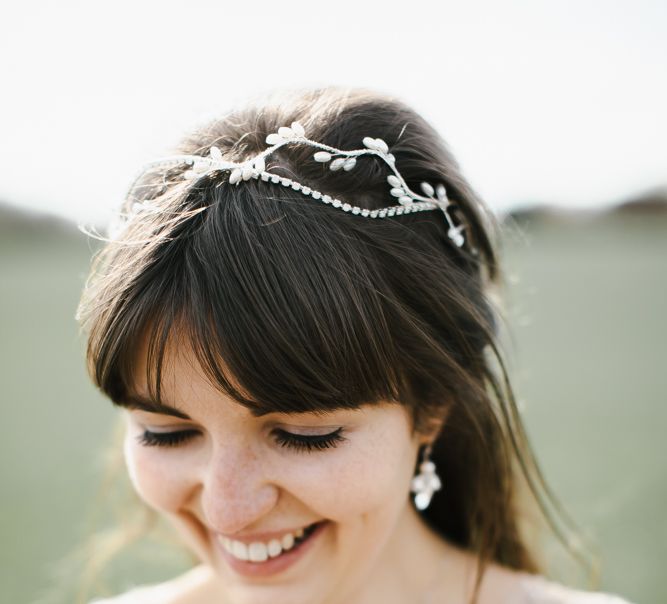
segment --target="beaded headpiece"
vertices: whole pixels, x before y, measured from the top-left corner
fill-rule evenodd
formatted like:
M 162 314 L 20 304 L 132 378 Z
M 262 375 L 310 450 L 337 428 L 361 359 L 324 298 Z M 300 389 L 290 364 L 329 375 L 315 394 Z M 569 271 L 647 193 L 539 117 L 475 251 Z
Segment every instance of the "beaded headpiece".
M 156 160 L 146 164 L 132 186 L 131 191 L 141 176 L 152 170 L 187 165 L 188 169 L 182 174 L 183 178 L 193 182 L 206 175 L 221 171 L 230 172 L 228 184 L 235 185 L 252 178 L 288 187 L 314 199 L 346 212 L 368 218 L 384 218 L 416 212 L 440 209 L 444 214 L 448 227 L 447 235 L 458 248 L 464 246 L 463 225 L 455 225 L 448 211 L 451 205 L 444 184 L 438 184 L 435 188 L 427 182 L 421 182 L 421 195 L 410 189 L 395 165 L 395 158 L 385 141 L 379 138 L 363 137 L 364 148 L 355 150 L 341 150 L 306 138 L 303 126 L 297 122 L 293 122 L 290 127 L 279 127 L 278 132 L 267 135 L 266 140 L 269 147 L 255 156 L 242 162 L 225 161 L 218 147 L 212 145 L 207 156 L 193 155 L 175 155 Z M 280 148 L 292 144 L 308 145 L 317 149 L 313 156 L 314 161 L 329 165 L 331 171 L 350 171 L 355 167 L 358 156 L 373 155 L 383 160 L 392 172 L 387 178 L 391 195 L 396 198 L 398 204 L 372 210 L 362 208 L 332 197 L 294 180 L 276 175 L 266 170 L 266 158 Z M 140 203 L 135 205 L 134 211 L 142 210 Z

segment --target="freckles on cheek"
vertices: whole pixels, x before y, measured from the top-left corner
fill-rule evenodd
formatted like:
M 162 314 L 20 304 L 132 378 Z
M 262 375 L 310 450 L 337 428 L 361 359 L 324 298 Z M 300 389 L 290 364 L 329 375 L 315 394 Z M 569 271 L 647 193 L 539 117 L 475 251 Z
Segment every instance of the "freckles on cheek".
M 405 477 L 404 462 L 387 451 L 383 456 L 371 449 L 362 453 L 351 448 L 348 452 L 314 465 L 308 475 L 302 477 L 298 492 L 304 493 L 301 498 L 322 515 L 333 520 L 345 520 L 352 516 L 368 513 L 385 506 L 400 497 L 403 486 L 409 483 L 409 471 Z
M 126 464 L 129 476 L 135 490 L 141 499 L 152 508 L 166 512 L 176 512 L 181 506 L 184 499 L 185 490 L 183 485 L 164 454 L 138 444 L 126 441 L 124 450 Z

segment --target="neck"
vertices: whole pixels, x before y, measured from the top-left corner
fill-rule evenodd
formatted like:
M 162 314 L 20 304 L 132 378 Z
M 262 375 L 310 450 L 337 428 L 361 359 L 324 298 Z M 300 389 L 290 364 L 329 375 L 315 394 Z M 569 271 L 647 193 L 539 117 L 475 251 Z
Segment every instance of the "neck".
M 354 595 L 345 597 L 345 604 L 375 604 L 380 601 L 386 604 L 403 604 L 407 602 L 418 602 L 436 587 L 451 551 L 451 547 L 434 531 L 429 527 L 412 505 L 407 504 L 401 514 L 392 535 L 387 543 L 370 576 Z

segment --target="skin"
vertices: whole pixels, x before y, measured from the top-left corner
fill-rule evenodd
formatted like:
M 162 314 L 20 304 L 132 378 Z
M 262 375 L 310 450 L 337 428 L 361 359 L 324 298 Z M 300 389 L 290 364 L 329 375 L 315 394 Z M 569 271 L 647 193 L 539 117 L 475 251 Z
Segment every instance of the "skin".
M 430 437 L 413 433 L 406 409 L 396 404 L 367 405 L 355 410 L 337 410 L 327 414 L 271 414 L 259 417 L 225 396 L 209 382 L 187 348 L 168 354 L 163 385 L 163 401 L 187 415 L 189 419 L 138 409 L 126 410 L 125 458 L 132 483 L 142 500 L 170 520 L 203 565 L 170 585 L 171 602 L 213 602 L 237 604 L 387 604 L 419 601 L 415 594 L 446 596 L 453 602 L 463 601 L 473 577 L 471 560 L 428 529 L 410 503 L 410 484 L 420 445 Z M 222 557 L 214 541 L 216 532 L 232 538 L 236 535 L 300 528 L 324 519 L 330 523 L 303 558 L 278 575 L 253 579 L 236 574 Z M 327 434 L 342 426 L 345 440 L 330 448 L 308 452 L 285 448 L 275 441 L 275 429 L 302 434 Z M 145 430 L 160 432 L 196 430 L 196 436 L 173 447 L 148 446 L 139 441 Z M 149 390 L 144 382 L 135 384 L 137 394 L 146 398 Z M 145 368 L 140 361 L 136 375 L 145 376 Z

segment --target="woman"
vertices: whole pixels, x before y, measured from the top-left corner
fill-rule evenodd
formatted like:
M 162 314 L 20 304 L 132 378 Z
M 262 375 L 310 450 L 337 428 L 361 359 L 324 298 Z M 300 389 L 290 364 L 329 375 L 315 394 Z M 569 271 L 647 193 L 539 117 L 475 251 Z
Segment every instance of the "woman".
M 232 112 L 184 140 L 178 154 L 148 164 L 130 190 L 118 230 L 97 260 L 79 312 L 89 335 L 88 364 L 95 383 L 126 415 L 125 455 L 130 477 L 142 501 L 169 519 L 201 563 L 190 572 L 165 584 L 137 589 L 108 602 L 258 604 L 382 604 L 429 602 L 620 602 L 614 597 L 573 591 L 539 577 L 536 554 L 525 536 L 519 489 L 521 479 L 540 503 L 547 492 L 530 454 L 496 342 L 498 323 L 491 299 L 499 274 L 490 216 L 463 177 L 439 136 L 423 119 L 399 101 L 365 91 L 328 88 L 268 99 Z

